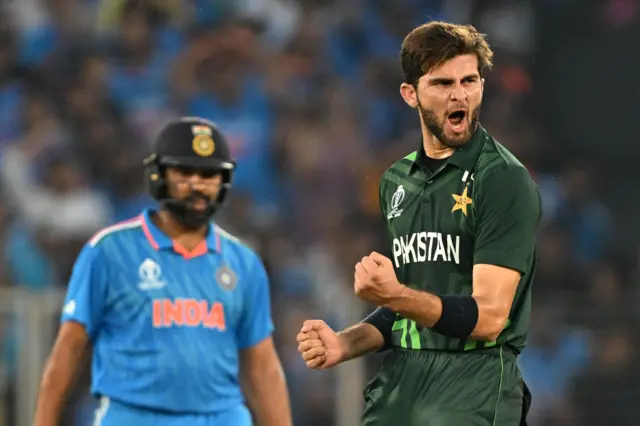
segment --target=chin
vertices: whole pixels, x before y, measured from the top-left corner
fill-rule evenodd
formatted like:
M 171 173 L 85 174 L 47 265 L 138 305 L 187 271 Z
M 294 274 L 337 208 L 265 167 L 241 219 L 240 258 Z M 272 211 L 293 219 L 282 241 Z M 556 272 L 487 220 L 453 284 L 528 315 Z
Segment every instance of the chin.
M 445 136 L 443 143 L 448 146 L 453 148 L 457 148 L 465 145 L 469 142 L 471 138 L 471 134 L 467 132 L 463 134 L 449 135 L 445 134 Z

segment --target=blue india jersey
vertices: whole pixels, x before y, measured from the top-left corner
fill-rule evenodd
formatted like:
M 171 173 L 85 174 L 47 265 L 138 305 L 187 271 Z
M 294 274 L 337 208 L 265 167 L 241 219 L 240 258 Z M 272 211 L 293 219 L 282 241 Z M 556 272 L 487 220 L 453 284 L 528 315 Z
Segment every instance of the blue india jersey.
M 257 344 L 271 335 L 273 328 L 271 316 L 268 278 L 261 260 L 253 251 L 213 224 L 201 246 L 190 252 L 177 245 L 154 225 L 150 218 L 151 212 L 147 209 L 137 218 L 106 228 L 91 239 L 82 250 L 73 269 L 62 315 L 62 321 L 76 321 L 84 326 L 93 344 L 92 377 L 92 393 L 145 408 L 183 413 L 212 413 L 229 409 L 244 402 L 239 383 L 239 351 Z

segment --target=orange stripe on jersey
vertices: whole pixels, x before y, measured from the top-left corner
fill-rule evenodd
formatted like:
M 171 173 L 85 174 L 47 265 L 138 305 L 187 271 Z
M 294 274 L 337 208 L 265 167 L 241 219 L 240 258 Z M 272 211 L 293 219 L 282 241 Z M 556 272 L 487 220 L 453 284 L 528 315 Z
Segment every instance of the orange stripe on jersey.
M 127 229 L 134 228 L 138 226 L 144 226 L 144 222 L 141 216 L 136 216 L 136 217 L 114 224 L 102 229 L 94 234 L 89 240 L 89 245 L 94 246 L 103 238 L 111 233 Z
M 145 220 L 144 221 L 144 216 L 140 216 L 141 224 L 146 238 L 151 245 L 156 251 L 159 250 L 159 245 L 155 240 L 151 232 L 148 227 L 148 226 Z

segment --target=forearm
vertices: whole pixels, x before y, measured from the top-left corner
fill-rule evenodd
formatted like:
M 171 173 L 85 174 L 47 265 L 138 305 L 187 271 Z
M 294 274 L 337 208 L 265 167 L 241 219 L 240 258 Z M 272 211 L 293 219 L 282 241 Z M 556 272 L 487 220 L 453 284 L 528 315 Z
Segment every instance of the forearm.
M 283 371 L 279 362 L 273 362 L 270 366 L 261 368 L 261 370 L 252 372 L 251 376 L 247 378 L 248 382 L 245 391 L 249 405 L 253 412 L 257 421 L 257 426 L 291 426 L 292 423 L 288 392 Z
M 440 297 L 434 294 L 422 291 L 415 290 L 404 286 L 401 292 L 387 304 L 388 308 L 404 317 L 414 320 L 418 324 L 427 328 L 432 328 L 440 319 L 442 315 L 442 301 Z
M 68 395 L 78 376 L 84 355 L 84 351 L 75 351 L 71 348 L 63 348 L 55 349 L 47 363 L 39 391 L 33 423 L 34 426 L 57 426 L 64 408 Z
M 405 317 L 413 320 L 418 324 L 424 327 L 433 329 L 435 326 L 435 331 L 454 337 L 463 338 L 469 337 L 480 340 L 495 341 L 505 325 L 506 321 L 505 311 L 508 315 L 509 309 L 495 304 L 493 300 L 475 296 L 440 296 L 427 292 L 415 290 L 405 287 L 398 295 L 389 302 L 388 307 L 395 312 Z M 446 331 L 439 329 L 443 318 L 444 300 L 448 309 L 446 319 L 450 326 L 446 327 Z M 460 327 L 451 327 L 451 321 L 458 321 L 458 317 L 464 332 L 460 335 Z M 463 323 L 469 324 L 466 327 Z
M 370 324 L 366 323 L 359 323 L 340 332 L 338 334 L 343 343 L 345 351 L 343 362 L 362 356 L 369 353 L 377 351 L 384 347 L 385 341 L 383 335 L 377 328 Z

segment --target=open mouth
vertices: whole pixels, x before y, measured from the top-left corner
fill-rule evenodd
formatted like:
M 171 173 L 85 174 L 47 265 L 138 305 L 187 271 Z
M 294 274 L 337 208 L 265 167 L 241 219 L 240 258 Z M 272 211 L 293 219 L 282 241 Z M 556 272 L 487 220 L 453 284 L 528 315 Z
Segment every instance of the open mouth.
M 451 127 L 454 132 L 460 132 L 464 130 L 466 121 L 467 111 L 465 110 L 454 110 L 448 117 L 448 121 Z

